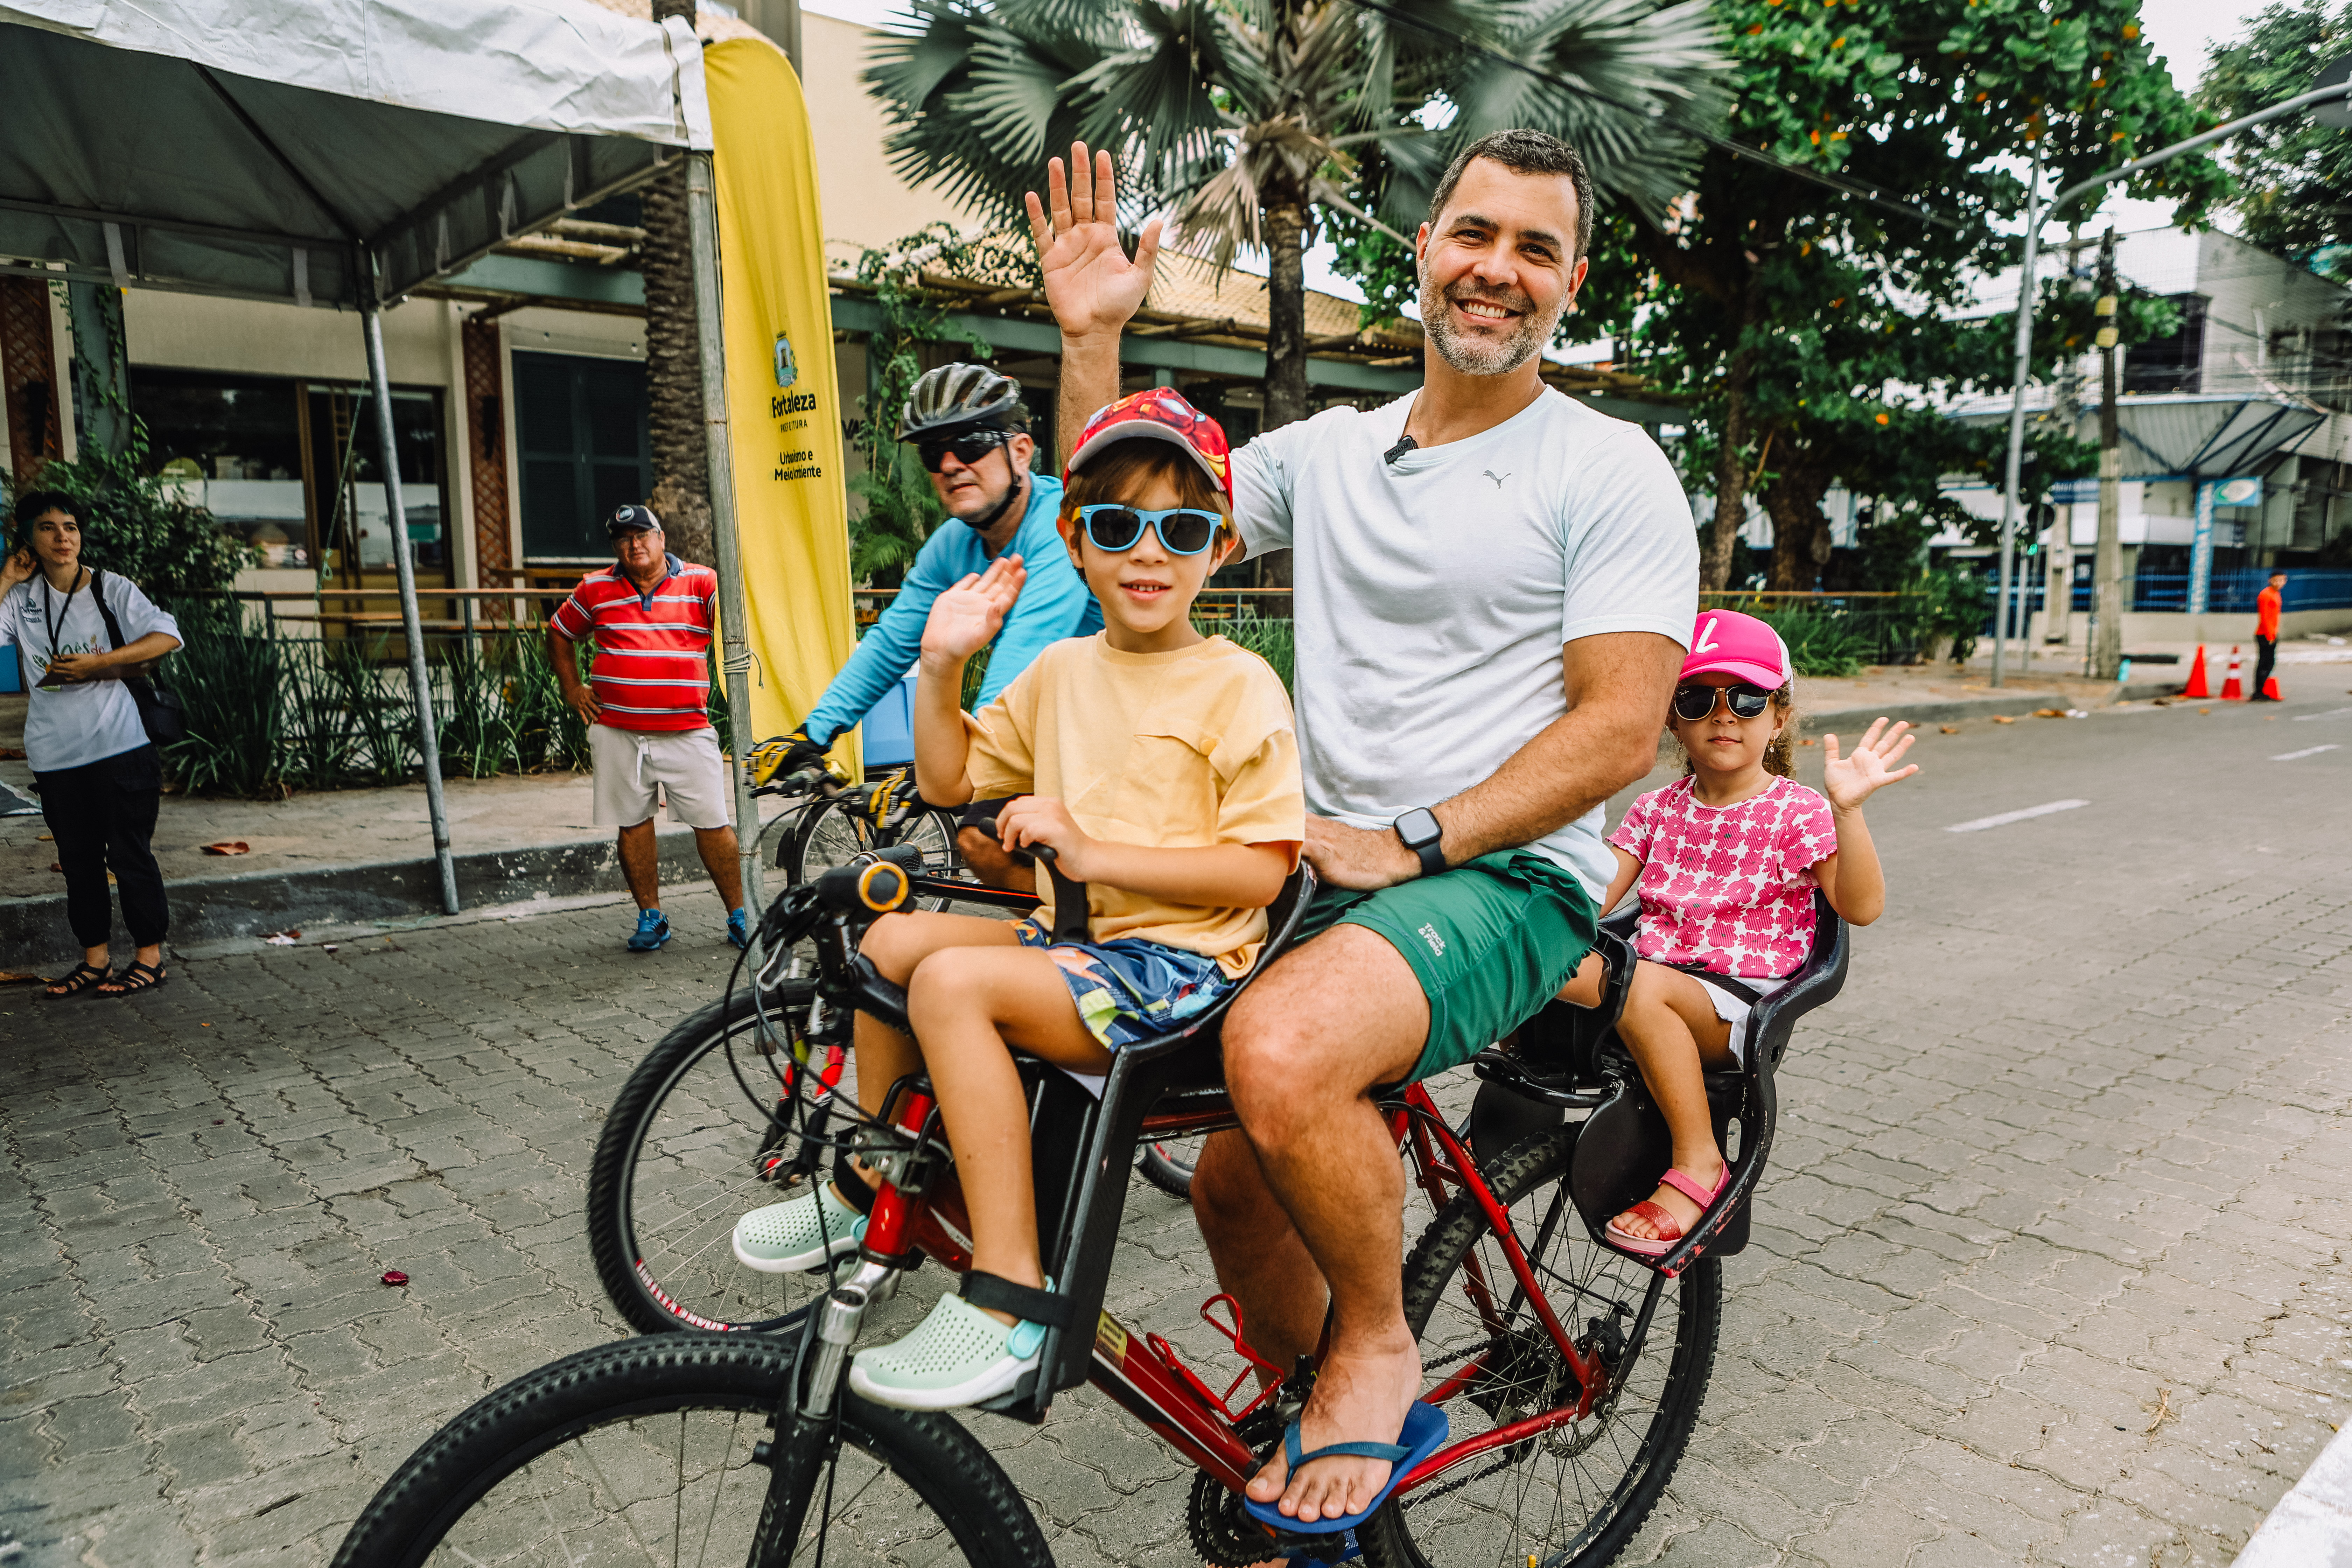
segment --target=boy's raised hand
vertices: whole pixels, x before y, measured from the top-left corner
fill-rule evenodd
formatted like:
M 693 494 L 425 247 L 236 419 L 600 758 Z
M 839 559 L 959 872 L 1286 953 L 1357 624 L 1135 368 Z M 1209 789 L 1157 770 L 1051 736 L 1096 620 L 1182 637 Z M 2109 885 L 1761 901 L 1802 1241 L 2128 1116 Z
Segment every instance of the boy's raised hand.
M 1147 221 L 1139 234 L 1134 260 L 1128 259 L 1118 237 L 1113 160 L 1107 150 L 1089 154 L 1084 142 L 1073 142 L 1066 178 L 1062 159 L 1049 160 L 1047 196 L 1043 203 L 1034 192 L 1025 193 L 1025 205 L 1038 252 L 1046 300 L 1063 333 L 1074 338 L 1119 331 L 1141 305 L 1152 279 L 1162 225 L 1158 216 Z
M 1025 569 L 1019 555 L 1006 554 L 991 563 L 985 572 L 968 575 L 935 598 L 921 638 L 921 653 L 926 660 L 965 661 L 991 641 L 997 633 L 1025 583 Z
M 1878 788 L 1915 774 L 1920 770 L 1916 763 L 1890 772 L 1916 739 L 1907 722 L 1898 721 L 1890 729 L 1884 717 L 1874 721 L 1849 757 L 1841 758 L 1836 735 L 1824 735 L 1824 790 L 1834 810 L 1856 809 Z

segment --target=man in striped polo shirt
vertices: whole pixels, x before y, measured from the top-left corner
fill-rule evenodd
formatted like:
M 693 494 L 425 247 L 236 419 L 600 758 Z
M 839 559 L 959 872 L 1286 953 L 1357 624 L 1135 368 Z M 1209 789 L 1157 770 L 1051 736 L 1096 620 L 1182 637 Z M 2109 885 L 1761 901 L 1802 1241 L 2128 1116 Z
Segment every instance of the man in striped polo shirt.
M 617 563 L 586 577 L 549 622 L 548 648 L 565 700 L 590 725 L 595 825 L 619 827 L 619 860 L 640 914 L 627 949 L 649 952 L 673 934 L 659 907 L 658 846 L 653 823 L 657 784 L 667 799 L 671 819 L 693 827 L 698 854 L 728 910 L 728 939 L 739 949 L 749 943 L 736 835 L 729 821 L 727 773 L 708 712 L 709 662 L 718 584 L 714 572 L 667 552 L 660 522 L 648 507 L 622 506 L 608 521 Z M 597 646 L 591 679 L 582 682 L 574 647 L 593 635 Z

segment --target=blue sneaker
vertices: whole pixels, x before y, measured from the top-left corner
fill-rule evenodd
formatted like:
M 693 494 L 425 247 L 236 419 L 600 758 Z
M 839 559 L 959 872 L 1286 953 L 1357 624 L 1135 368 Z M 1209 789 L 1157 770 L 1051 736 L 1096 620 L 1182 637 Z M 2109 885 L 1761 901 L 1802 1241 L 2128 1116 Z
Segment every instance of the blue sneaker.
M 744 908 L 738 908 L 728 915 L 728 940 L 737 950 L 748 950 L 750 937 L 747 912 Z
M 641 910 L 635 931 L 627 939 L 626 947 L 633 952 L 649 952 L 656 950 L 669 940 L 672 933 L 668 923 L 658 909 Z

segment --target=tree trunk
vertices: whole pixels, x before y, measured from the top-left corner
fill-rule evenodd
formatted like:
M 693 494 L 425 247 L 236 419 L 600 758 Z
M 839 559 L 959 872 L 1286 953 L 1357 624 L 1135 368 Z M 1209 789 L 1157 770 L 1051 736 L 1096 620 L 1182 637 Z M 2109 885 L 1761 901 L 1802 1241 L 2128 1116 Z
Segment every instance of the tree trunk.
M 1306 212 L 1303 203 L 1286 201 L 1265 209 L 1269 258 L 1268 288 L 1268 331 L 1262 430 L 1272 430 L 1307 417 L 1310 411 L 1307 374 L 1303 257 Z M 1262 587 L 1289 586 L 1292 581 L 1290 552 L 1272 551 L 1258 562 L 1257 581 Z
M 1774 525 L 1775 539 L 1769 587 L 1776 591 L 1811 592 L 1816 590 L 1832 549 L 1830 529 L 1820 504 L 1829 487 L 1831 476 L 1827 468 L 1805 461 L 1798 453 L 1789 452 L 1782 466 L 1764 487 L 1763 501 Z
M 1746 397 L 1751 365 L 1748 354 L 1734 355 L 1726 378 L 1716 482 L 1716 513 L 1702 571 L 1702 589 L 1718 592 L 1727 588 L 1738 539 L 1745 520 L 1747 413 Z
M 662 521 L 670 548 L 683 558 L 707 565 L 715 563 L 708 489 L 708 459 L 684 158 L 642 190 L 644 240 L 640 257 L 646 309 L 646 337 L 649 422 L 655 485 L 646 502 Z M 674 16 L 693 23 L 694 0 L 653 0 L 656 23 Z

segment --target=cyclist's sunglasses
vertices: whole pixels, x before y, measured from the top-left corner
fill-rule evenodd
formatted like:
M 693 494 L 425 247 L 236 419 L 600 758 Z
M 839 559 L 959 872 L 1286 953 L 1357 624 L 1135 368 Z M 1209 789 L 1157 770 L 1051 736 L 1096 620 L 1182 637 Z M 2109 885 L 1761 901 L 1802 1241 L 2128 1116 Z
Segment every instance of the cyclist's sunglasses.
M 1214 540 L 1224 520 L 1214 512 L 1188 508 L 1146 510 L 1117 503 L 1096 503 L 1077 508 L 1087 535 L 1097 548 L 1109 552 L 1124 552 L 1136 547 L 1147 524 L 1154 528 L 1163 547 L 1171 554 L 1189 556 L 1204 552 Z
M 1758 717 L 1769 706 L 1772 692 L 1753 684 L 1742 683 L 1726 687 L 1700 684 L 1678 686 L 1672 700 L 1675 715 L 1688 722 L 1708 719 L 1716 710 L 1717 693 L 1721 694 L 1735 717 L 1744 720 Z
M 940 439 L 923 440 L 917 443 L 919 456 L 924 468 L 935 474 L 940 470 L 947 456 L 951 455 L 967 467 L 974 465 L 1006 441 L 1005 433 L 999 431 L 978 431 Z

